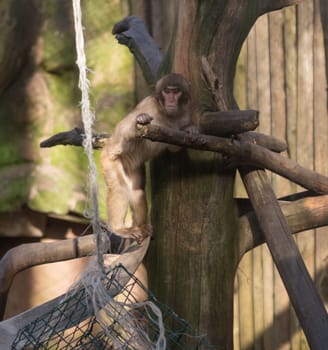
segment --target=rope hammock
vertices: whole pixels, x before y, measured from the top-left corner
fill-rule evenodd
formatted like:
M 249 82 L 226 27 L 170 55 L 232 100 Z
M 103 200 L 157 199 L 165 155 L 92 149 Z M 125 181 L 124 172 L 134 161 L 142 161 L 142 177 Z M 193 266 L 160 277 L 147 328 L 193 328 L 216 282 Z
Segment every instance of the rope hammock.
M 85 135 L 83 146 L 88 159 L 89 169 L 89 215 L 97 243 L 97 255 L 82 274 L 79 281 L 62 297 L 33 309 L 8 321 L 8 327 L 15 325 L 19 330 L 10 344 L 12 350 L 33 349 L 147 349 L 151 350 L 178 349 L 215 349 L 203 337 L 198 335 L 192 327 L 166 306 L 160 303 L 155 297 L 134 275 L 135 271 L 146 253 L 149 243 L 149 237 L 140 245 L 108 262 L 110 249 L 107 229 L 103 229 L 99 219 L 97 192 L 97 171 L 93 156 L 92 139 L 92 128 L 95 117 L 91 109 L 89 97 L 89 85 L 85 54 L 80 0 L 73 0 L 77 60 L 79 71 L 79 87 L 81 91 L 81 112 Z M 143 300 L 137 300 L 134 293 L 136 289 L 142 292 Z

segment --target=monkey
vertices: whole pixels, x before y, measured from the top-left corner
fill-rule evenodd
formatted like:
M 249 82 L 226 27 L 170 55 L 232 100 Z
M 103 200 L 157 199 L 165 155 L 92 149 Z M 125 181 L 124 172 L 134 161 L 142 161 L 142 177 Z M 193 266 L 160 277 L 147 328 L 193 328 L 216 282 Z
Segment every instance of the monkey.
M 149 223 L 148 208 L 145 190 L 145 163 L 158 155 L 165 150 L 176 151 L 178 147 L 148 140 L 136 136 L 136 126 L 151 123 L 157 125 L 194 133 L 198 131 L 192 122 L 190 85 L 181 74 L 171 73 L 159 79 L 152 94 L 144 99 L 125 117 L 117 124 L 110 138 L 106 141 L 101 153 L 100 161 L 107 187 L 107 199 L 108 225 L 109 229 L 124 237 L 133 238 L 139 243 L 146 237 L 152 235 L 152 229 Z M 148 286 L 148 277 L 145 267 L 142 263 L 136 271 L 136 275 L 144 286 Z M 137 284 L 131 293 L 137 301 L 143 301 L 148 298 Z M 130 206 L 132 214 L 132 226 L 127 226 L 125 222 L 127 211 Z M 148 321 L 143 319 L 142 315 L 137 309 L 133 311 L 136 318 L 143 323 Z M 142 343 L 142 339 L 136 338 L 135 341 Z M 137 349 L 146 347 L 137 345 Z
M 150 234 L 147 203 L 145 191 L 145 162 L 152 159 L 167 149 L 176 151 L 176 146 L 170 146 L 163 143 L 150 141 L 136 136 L 135 132 L 137 123 L 143 125 L 150 123 L 179 130 L 195 131 L 191 116 L 191 99 L 189 82 L 181 75 L 176 73 L 170 73 L 158 80 L 155 86 L 154 93 L 144 99 L 125 117 L 119 122 L 103 148 L 101 155 L 101 163 L 108 190 L 107 196 L 108 226 L 115 232 L 128 236 L 131 231 L 125 224 L 125 219 L 129 206 L 132 212 L 132 228 L 141 228 L 146 234 Z M 139 229 L 135 229 L 131 236 L 138 236 Z

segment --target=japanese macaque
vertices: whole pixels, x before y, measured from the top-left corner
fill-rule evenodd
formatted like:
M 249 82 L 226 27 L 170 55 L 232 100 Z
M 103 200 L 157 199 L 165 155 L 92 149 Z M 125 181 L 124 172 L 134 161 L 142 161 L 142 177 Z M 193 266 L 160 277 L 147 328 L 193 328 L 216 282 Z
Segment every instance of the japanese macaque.
M 147 140 L 136 136 L 136 124 L 144 125 L 149 123 L 170 128 L 182 130 L 191 129 L 190 97 L 189 84 L 180 74 L 171 73 L 161 78 L 156 84 L 154 94 L 147 97 L 138 104 L 134 110 L 118 123 L 111 136 L 102 151 L 101 162 L 108 189 L 108 223 L 111 230 L 126 235 L 138 236 L 139 231 L 147 232 L 148 222 L 148 211 L 145 190 L 145 162 L 152 159 L 170 146 L 166 144 Z M 132 212 L 132 228 L 126 229 L 125 219 L 129 205 Z

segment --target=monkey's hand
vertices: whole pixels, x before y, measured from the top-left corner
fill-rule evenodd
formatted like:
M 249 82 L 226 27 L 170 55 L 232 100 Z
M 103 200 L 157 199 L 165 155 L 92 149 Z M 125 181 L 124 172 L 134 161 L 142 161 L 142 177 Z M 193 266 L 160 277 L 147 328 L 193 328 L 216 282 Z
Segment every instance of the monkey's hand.
M 117 229 L 115 232 L 116 234 L 121 236 L 125 238 L 129 238 L 134 239 L 136 240 L 138 244 L 141 244 L 144 239 L 150 236 L 152 236 L 152 226 L 148 224 L 143 224 L 145 225 L 138 226 L 134 226 L 126 228 Z
M 197 126 L 195 125 L 190 125 L 185 128 L 184 127 L 184 131 L 190 135 L 193 143 L 196 139 L 199 134 L 199 131 Z
M 145 125 L 149 124 L 153 120 L 153 116 L 152 118 L 149 114 L 143 113 L 141 114 L 139 114 L 136 118 L 136 123 L 142 125 L 142 126 Z

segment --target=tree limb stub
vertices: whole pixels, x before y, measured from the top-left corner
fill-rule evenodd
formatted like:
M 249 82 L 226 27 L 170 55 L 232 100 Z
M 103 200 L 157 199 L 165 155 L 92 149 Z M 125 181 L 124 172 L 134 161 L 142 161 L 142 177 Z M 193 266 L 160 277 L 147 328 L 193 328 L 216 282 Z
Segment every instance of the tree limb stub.
M 155 83 L 160 65 L 164 59 L 161 51 L 153 39 L 148 32 L 143 21 L 139 18 L 135 16 L 129 16 L 114 25 L 112 32 L 116 37 L 119 43 L 128 47 L 142 68 L 142 71 L 146 81 L 150 85 Z
M 201 150 L 206 150 L 221 153 L 231 157 L 242 164 L 248 164 L 268 169 L 314 192 L 324 194 L 328 193 L 328 178 L 315 172 L 302 167 L 294 161 L 268 150 L 263 147 L 247 142 L 201 134 L 196 136 L 182 131 L 178 131 L 149 124 L 145 126 L 138 125 L 137 130 L 137 134 L 153 141 L 157 141 L 191 148 Z
M 45 148 L 52 147 L 60 145 L 65 145 L 82 146 L 84 137 L 84 130 L 80 128 L 71 129 L 73 130 L 58 133 L 45 140 L 40 143 L 40 148 Z M 111 135 L 104 133 L 102 134 L 94 134 L 92 139 L 93 147 L 94 149 L 98 149 L 103 147 L 104 143 Z
M 252 143 L 257 144 L 276 152 L 282 152 L 286 150 L 287 146 L 286 142 L 273 136 L 266 135 L 261 133 L 250 131 L 255 129 L 259 125 L 258 116 L 258 111 L 252 110 L 231 110 L 227 111 L 221 111 L 205 113 L 201 116 L 199 123 L 200 132 L 207 135 L 218 136 L 230 136 L 234 135 L 239 140 L 239 134 L 247 135 L 247 141 Z
M 252 110 L 231 110 L 229 111 L 212 112 L 203 114 L 200 120 L 200 131 L 205 134 L 219 136 L 225 136 L 239 133 L 256 129 L 259 126 L 258 111 Z

